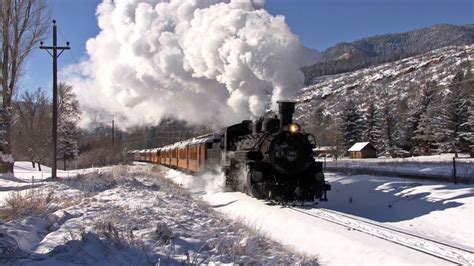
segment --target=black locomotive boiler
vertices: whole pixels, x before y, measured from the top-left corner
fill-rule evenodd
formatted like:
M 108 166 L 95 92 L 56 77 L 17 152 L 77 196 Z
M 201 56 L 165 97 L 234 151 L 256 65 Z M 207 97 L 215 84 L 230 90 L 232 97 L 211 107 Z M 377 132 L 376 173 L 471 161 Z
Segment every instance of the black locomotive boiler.
M 269 117 L 255 121 L 246 121 L 223 129 L 220 148 L 222 149 L 220 165 L 227 175 L 227 184 L 235 189 L 245 192 L 258 199 L 268 199 L 280 201 L 300 201 L 327 200 L 327 192 L 331 187 L 325 181 L 321 163 L 315 161 L 314 156 L 315 141 L 312 135 L 304 132 L 299 125 L 293 122 L 295 102 L 279 101 L 279 117 Z

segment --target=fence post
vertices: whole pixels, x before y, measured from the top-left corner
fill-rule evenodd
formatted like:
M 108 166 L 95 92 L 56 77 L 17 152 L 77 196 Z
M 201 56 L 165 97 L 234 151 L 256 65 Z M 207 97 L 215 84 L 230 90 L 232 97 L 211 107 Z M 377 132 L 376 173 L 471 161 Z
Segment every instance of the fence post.
M 324 156 L 324 165 L 323 170 L 325 173 L 326 169 L 326 156 Z
M 455 159 L 457 158 L 453 157 L 453 172 L 454 184 L 457 184 L 457 180 L 456 167 L 456 163 Z

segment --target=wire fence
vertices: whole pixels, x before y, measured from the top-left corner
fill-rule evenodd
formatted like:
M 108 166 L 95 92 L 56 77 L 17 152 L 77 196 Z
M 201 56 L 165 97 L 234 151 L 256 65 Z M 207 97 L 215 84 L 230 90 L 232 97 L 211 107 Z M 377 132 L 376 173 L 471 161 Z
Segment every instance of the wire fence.
M 1 176 L 2 179 L 12 181 L 23 183 L 31 183 L 40 182 L 51 178 L 51 169 L 45 170 L 15 170 L 13 176 Z M 74 177 L 78 175 L 82 175 L 94 173 L 100 174 L 102 169 L 100 168 L 88 168 L 86 169 L 76 169 L 63 171 L 63 170 L 58 171 L 57 176 L 61 178 L 70 178 Z
M 468 158 L 464 157 L 460 158 L 447 158 L 430 161 L 426 160 L 421 160 L 414 158 L 403 158 L 386 160 L 374 159 L 350 159 L 323 161 L 325 170 L 330 171 L 337 171 L 352 174 L 360 174 L 381 175 L 418 178 L 426 179 L 447 181 L 455 183 L 466 183 L 470 184 L 474 183 L 474 158 Z

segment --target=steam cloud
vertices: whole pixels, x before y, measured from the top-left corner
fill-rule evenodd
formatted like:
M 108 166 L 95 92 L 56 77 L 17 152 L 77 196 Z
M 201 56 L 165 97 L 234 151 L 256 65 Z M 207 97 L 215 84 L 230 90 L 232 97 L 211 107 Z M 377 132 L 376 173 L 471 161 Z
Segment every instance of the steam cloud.
M 269 108 L 275 108 L 277 100 L 290 98 L 303 85 L 304 77 L 300 68 L 318 60 L 319 54 L 302 46 L 298 37 L 291 32 L 282 16 L 273 16 L 263 9 L 264 0 L 167 0 L 105 0 L 96 8 L 101 33 L 87 42 L 88 60 L 70 68 L 66 75 L 75 88 L 84 110 L 89 111 L 88 119 L 98 119 L 107 112 L 116 116 L 122 126 L 159 122 L 162 117 L 171 115 L 192 123 L 202 123 L 227 124 L 261 115 Z M 86 76 L 85 80 L 74 75 L 78 69 Z M 104 118 L 111 119 L 108 113 Z

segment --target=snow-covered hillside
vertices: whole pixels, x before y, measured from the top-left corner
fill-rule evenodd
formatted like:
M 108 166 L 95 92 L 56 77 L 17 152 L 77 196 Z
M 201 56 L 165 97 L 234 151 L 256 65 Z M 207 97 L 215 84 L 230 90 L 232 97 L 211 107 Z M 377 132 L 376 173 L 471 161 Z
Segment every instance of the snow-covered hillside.
M 364 109 L 370 101 L 377 101 L 384 97 L 398 101 L 406 99 L 410 101 L 419 96 L 421 86 L 429 81 L 435 81 L 441 90 L 446 90 L 456 72 L 460 70 L 462 64 L 470 64 L 474 58 L 474 45 L 455 46 L 438 49 L 419 56 L 412 57 L 397 61 L 342 74 L 318 77 L 313 80 L 313 85 L 303 88 L 300 94 L 295 100 L 303 103 L 296 106 L 296 119 L 302 121 L 308 121 L 314 110 L 321 109 L 330 114 L 338 113 L 347 99 L 352 99 Z

